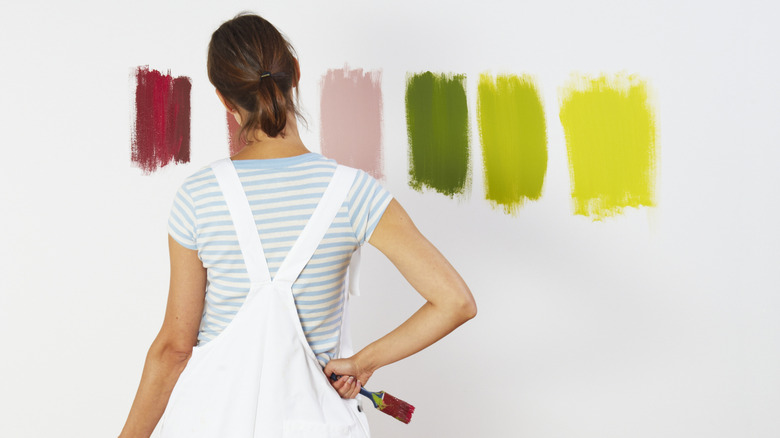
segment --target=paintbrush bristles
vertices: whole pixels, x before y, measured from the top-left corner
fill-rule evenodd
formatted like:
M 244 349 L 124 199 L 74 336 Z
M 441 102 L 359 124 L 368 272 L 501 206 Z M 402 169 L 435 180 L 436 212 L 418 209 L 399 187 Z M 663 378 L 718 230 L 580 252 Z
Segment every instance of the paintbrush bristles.
M 382 399 L 384 407 L 380 409 L 383 412 L 406 424 L 410 422 L 413 413 L 415 409 L 414 406 L 389 394 L 384 393 Z

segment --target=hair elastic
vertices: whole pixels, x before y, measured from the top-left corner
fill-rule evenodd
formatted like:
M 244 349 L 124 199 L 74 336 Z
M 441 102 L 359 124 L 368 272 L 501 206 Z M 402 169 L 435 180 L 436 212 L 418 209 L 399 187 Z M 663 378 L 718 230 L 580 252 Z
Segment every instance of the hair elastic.
M 271 73 L 267 71 L 263 72 L 262 72 L 260 76 L 260 79 L 271 76 Z

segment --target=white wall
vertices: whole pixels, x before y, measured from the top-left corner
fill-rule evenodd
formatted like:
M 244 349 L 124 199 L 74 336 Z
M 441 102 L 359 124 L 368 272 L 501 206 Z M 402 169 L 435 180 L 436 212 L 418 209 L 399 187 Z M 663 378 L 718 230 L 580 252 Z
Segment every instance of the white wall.
M 290 36 L 300 55 L 303 72 L 302 95 L 312 129 L 303 139 L 317 151 L 319 78 L 327 69 L 344 66 L 383 70 L 385 185 L 409 211 L 420 227 L 462 273 L 478 300 L 479 317 L 427 351 L 376 373 L 369 387 L 384 389 L 418 406 L 408 427 L 373 411 L 370 419 L 376 437 L 694 437 L 780 437 L 780 235 L 778 224 L 780 88 L 778 77 L 778 8 L 769 2 L 613 1 L 480 2 L 370 1 L 159 1 L 82 2 L 28 1 L 4 5 L 0 20 L 0 54 L 2 221 L 0 277 L 0 437 L 105 437 L 119 434 L 139 380 L 145 353 L 161 322 L 167 291 L 166 217 L 175 190 L 185 176 L 227 153 L 224 114 L 205 75 L 206 44 L 220 22 L 247 8 L 264 15 Z M 407 150 L 403 98 L 405 73 L 426 70 L 466 73 L 472 124 L 475 128 L 476 78 L 484 71 L 534 74 L 540 84 L 548 120 L 550 158 L 544 196 L 510 218 L 484 202 L 478 138 L 473 128 L 473 191 L 468 200 L 454 201 L 434 193 L 419 194 L 406 186 Z M 596 73 L 623 71 L 644 75 L 656 91 L 661 151 L 658 208 L 637 210 L 597 224 L 571 213 L 565 146 L 558 116 L 557 91 L 572 71 Z M 192 162 L 145 176 L 130 164 L 131 68 L 144 64 L 192 77 Z M 378 252 L 368 251 L 354 325 L 358 344 L 366 343 L 394 327 L 422 302 Z

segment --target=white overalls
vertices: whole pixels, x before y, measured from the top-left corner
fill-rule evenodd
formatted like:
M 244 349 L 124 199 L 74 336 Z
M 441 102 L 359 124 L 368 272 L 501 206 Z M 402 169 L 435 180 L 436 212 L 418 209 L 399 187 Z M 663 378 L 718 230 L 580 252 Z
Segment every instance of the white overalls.
M 296 437 L 317 438 L 334 437 L 367 438 L 369 434 L 367 420 L 356 399 L 342 399 L 326 377 L 303 333 L 292 292 L 292 285 L 312 256 L 346 197 L 356 176 L 355 169 L 339 166 L 311 218 L 281 265 L 272 282 L 251 209 L 231 160 L 225 159 L 212 164 L 232 218 L 249 275 L 251 287 L 245 302 L 230 324 L 213 340 L 201 347 L 194 347 L 192 355 L 173 390 L 160 425 L 161 436 L 167 438 L 221 438 Z M 345 313 L 343 317 L 339 358 L 352 355 Z M 345 312 L 349 294 L 345 291 Z

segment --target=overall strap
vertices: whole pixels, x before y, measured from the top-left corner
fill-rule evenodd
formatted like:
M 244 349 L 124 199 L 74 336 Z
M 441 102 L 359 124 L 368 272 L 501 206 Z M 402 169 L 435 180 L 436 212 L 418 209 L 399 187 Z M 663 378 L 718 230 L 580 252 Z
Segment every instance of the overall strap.
M 336 170 L 313 214 L 279 268 L 274 279 L 274 283 L 287 285 L 291 287 L 313 255 L 337 214 L 354 182 L 357 173 L 355 169 L 339 165 Z
M 350 296 L 359 296 L 359 272 L 361 257 L 361 248 L 359 245 L 352 257 L 347 274 L 346 285 L 344 293 L 344 302 L 340 332 L 337 358 L 344 358 L 351 357 L 354 353 L 352 343 L 349 312 Z
M 253 291 L 258 286 L 270 283 L 271 279 L 258 231 L 250 205 L 242 186 L 237 171 L 229 157 L 216 162 L 211 165 L 223 194 L 236 230 L 239 244 L 247 269 Z

